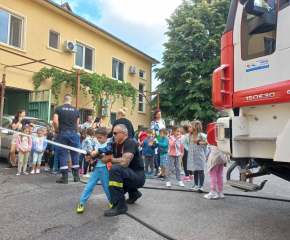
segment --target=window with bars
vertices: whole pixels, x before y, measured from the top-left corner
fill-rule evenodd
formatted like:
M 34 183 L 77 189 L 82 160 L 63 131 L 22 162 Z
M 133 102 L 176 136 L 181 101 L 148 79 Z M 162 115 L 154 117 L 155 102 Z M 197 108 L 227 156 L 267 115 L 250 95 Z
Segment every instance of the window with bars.
M 93 114 L 93 110 L 87 109 L 80 109 L 80 124 L 82 124 L 86 122 L 88 117 L 88 116 L 92 116 Z
M 124 63 L 121 62 L 115 59 L 112 59 L 112 78 L 116 79 L 117 80 L 124 81 Z
M 0 10 L 0 42 L 19 48 L 22 48 L 22 44 L 23 26 L 23 19 L 20 18 L 4 11 Z
M 139 92 L 138 107 L 138 111 L 141 112 L 145 112 L 145 101 L 144 96 L 142 92 L 143 91 L 145 91 L 145 85 L 140 83 L 139 84 Z
M 91 71 L 93 71 L 93 57 L 94 53 L 93 49 L 89 48 L 78 43 L 77 44 L 77 51 L 75 57 L 75 65 L 84 69 Z

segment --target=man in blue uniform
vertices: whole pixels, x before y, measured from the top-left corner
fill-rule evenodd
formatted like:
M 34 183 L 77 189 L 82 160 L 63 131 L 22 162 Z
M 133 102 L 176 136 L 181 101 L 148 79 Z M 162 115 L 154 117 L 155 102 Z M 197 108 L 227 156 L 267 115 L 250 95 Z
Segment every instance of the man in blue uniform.
M 53 120 L 53 125 L 55 129 L 59 143 L 73 147 L 78 148 L 78 142 L 77 127 L 79 124 L 80 115 L 78 109 L 71 105 L 72 101 L 72 96 L 68 94 L 64 96 L 63 104 L 55 109 Z M 64 148 L 59 147 L 58 149 L 60 165 L 60 169 L 62 173 L 62 177 L 55 182 L 58 183 L 68 184 L 68 171 L 67 158 L 68 150 Z M 78 174 L 79 166 L 79 158 L 78 153 L 74 151 L 70 151 L 72 161 L 72 165 L 71 167 L 75 182 L 79 181 L 79 172 Z

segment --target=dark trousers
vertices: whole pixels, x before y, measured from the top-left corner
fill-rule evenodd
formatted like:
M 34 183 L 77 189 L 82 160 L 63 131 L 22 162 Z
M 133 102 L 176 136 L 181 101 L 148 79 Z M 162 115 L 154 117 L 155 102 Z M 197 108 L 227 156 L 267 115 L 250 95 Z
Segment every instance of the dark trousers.
M 89 161 L 88 163 L 85 159 L 84 161 L 84 175 L 87 174 L 88 169 L 89 165 Z
M 58 135 L 58 142 L 61 144 L 67 145 L 73 147 L 78 148 L 78 136 L 76 131 L 60 131 Z M 58 149 L 60 165 L 60 170 L 63 172 L 68 172 L 67 159 L 68 150 L 64 148 L 59 147 Z M 77 170 L 79 169 L 79 157 L 78 152 L 72 151 L 70 151 L 71 156 L 72 160 L 72 164 L 71 168 Z
M 145 173 L 149 174 L 147 173 L 149 173 L 148 168 L 150 164 L 150 173 L 153 174 L 154 174 L 154 167 L 153 169 L 154 161 L 154 156 L 145 156 Z
M 118 203 L 120 201 L 125 199 L 124 195 L 128 192 L 129 194 L 137 191 L 137 189 L 143 187 L 144 184 L 146 179 L 144 170 L 134 171 L 130 168 L 128 167 L 124 168 L 119 165 L 113 164 L 110 169 L 109 176 L 109 187 L 111 199 L 111 203 L 114 204 Z
M 50 156 L 49 163 L 50 169 L 53 169 L 54 163 L 54 156 Z
M 184 150 L 184 154 L 182 160 L 185 174 L 188 178 L 189 175 L 193 175 L 193 172 L 192 171 L 188 171 L 187 168 L 187 164 L 188 152 L 185 148 Z
M 81 154 L 79 157 L 79 164 L 81 170 L 82 168 L 83 164 L 83 160 L 85 162 L 86 161 L 85 158 L 84 154 Z
M 43 156 L 46 164 L 47 163 L 49 162 L 50 154 L 46 152 L 44 152 Z

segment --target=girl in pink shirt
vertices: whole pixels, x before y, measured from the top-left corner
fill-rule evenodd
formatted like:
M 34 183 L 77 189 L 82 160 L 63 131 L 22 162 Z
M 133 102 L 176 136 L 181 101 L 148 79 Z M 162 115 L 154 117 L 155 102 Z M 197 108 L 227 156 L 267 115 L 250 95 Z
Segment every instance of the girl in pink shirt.
M 181 179 L 181 166 L 180 157 L 182 156 L 182 152 L 183 148 L 181 141 L 181 128 L 175 125 L 172 129 L 172 133 L 173 133 L 169 138 L 169 149 L 168 156 L 169 154 L 167 168 L 166 181 L 166 185 L 167 187 L 171 187 L 171 174 L 175 166 L 176 175 L 176 178 L 179 182 L 179 186 L 183 187 L 185 186 Z
M 18 173 L 15 175 L 28 175 L 28 173 L 26 171 L 29 156 L 32 146 L 32 140 L 31 138 L 27 136 L 19 135 L 17 138 L 17 150 L 19 151 L 18 156 Z M 30 130 L 28 126 L 23 126 L 22 129 L 22 133 L 29 135 L 29 130 Z M 23 166 L 23 172 L 21 172 L 22 168 Z

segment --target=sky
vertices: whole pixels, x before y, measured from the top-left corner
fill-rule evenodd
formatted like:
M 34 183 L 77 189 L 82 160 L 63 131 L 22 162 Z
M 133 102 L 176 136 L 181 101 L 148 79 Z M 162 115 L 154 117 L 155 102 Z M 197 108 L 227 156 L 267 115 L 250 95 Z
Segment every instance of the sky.
M 174 11 L 182 2 L 182 0 L 52 0 L 59 4 L 68 2 L 74 13 L 80 16 L 102 28 L 117 37 L 150 56 L 162 62 L 162 58 L 164 49 L 163 44 L 169 39 L 164 34 L 167 30 L 167 24 L 165 20 L 170 18 L 170 16 Z M 158 84 L 158 82 L 155 78 L 155 74 L 153 72 L 152 85 L 153 92 Z M 161 67 L 160 63 L 157 67 Z

